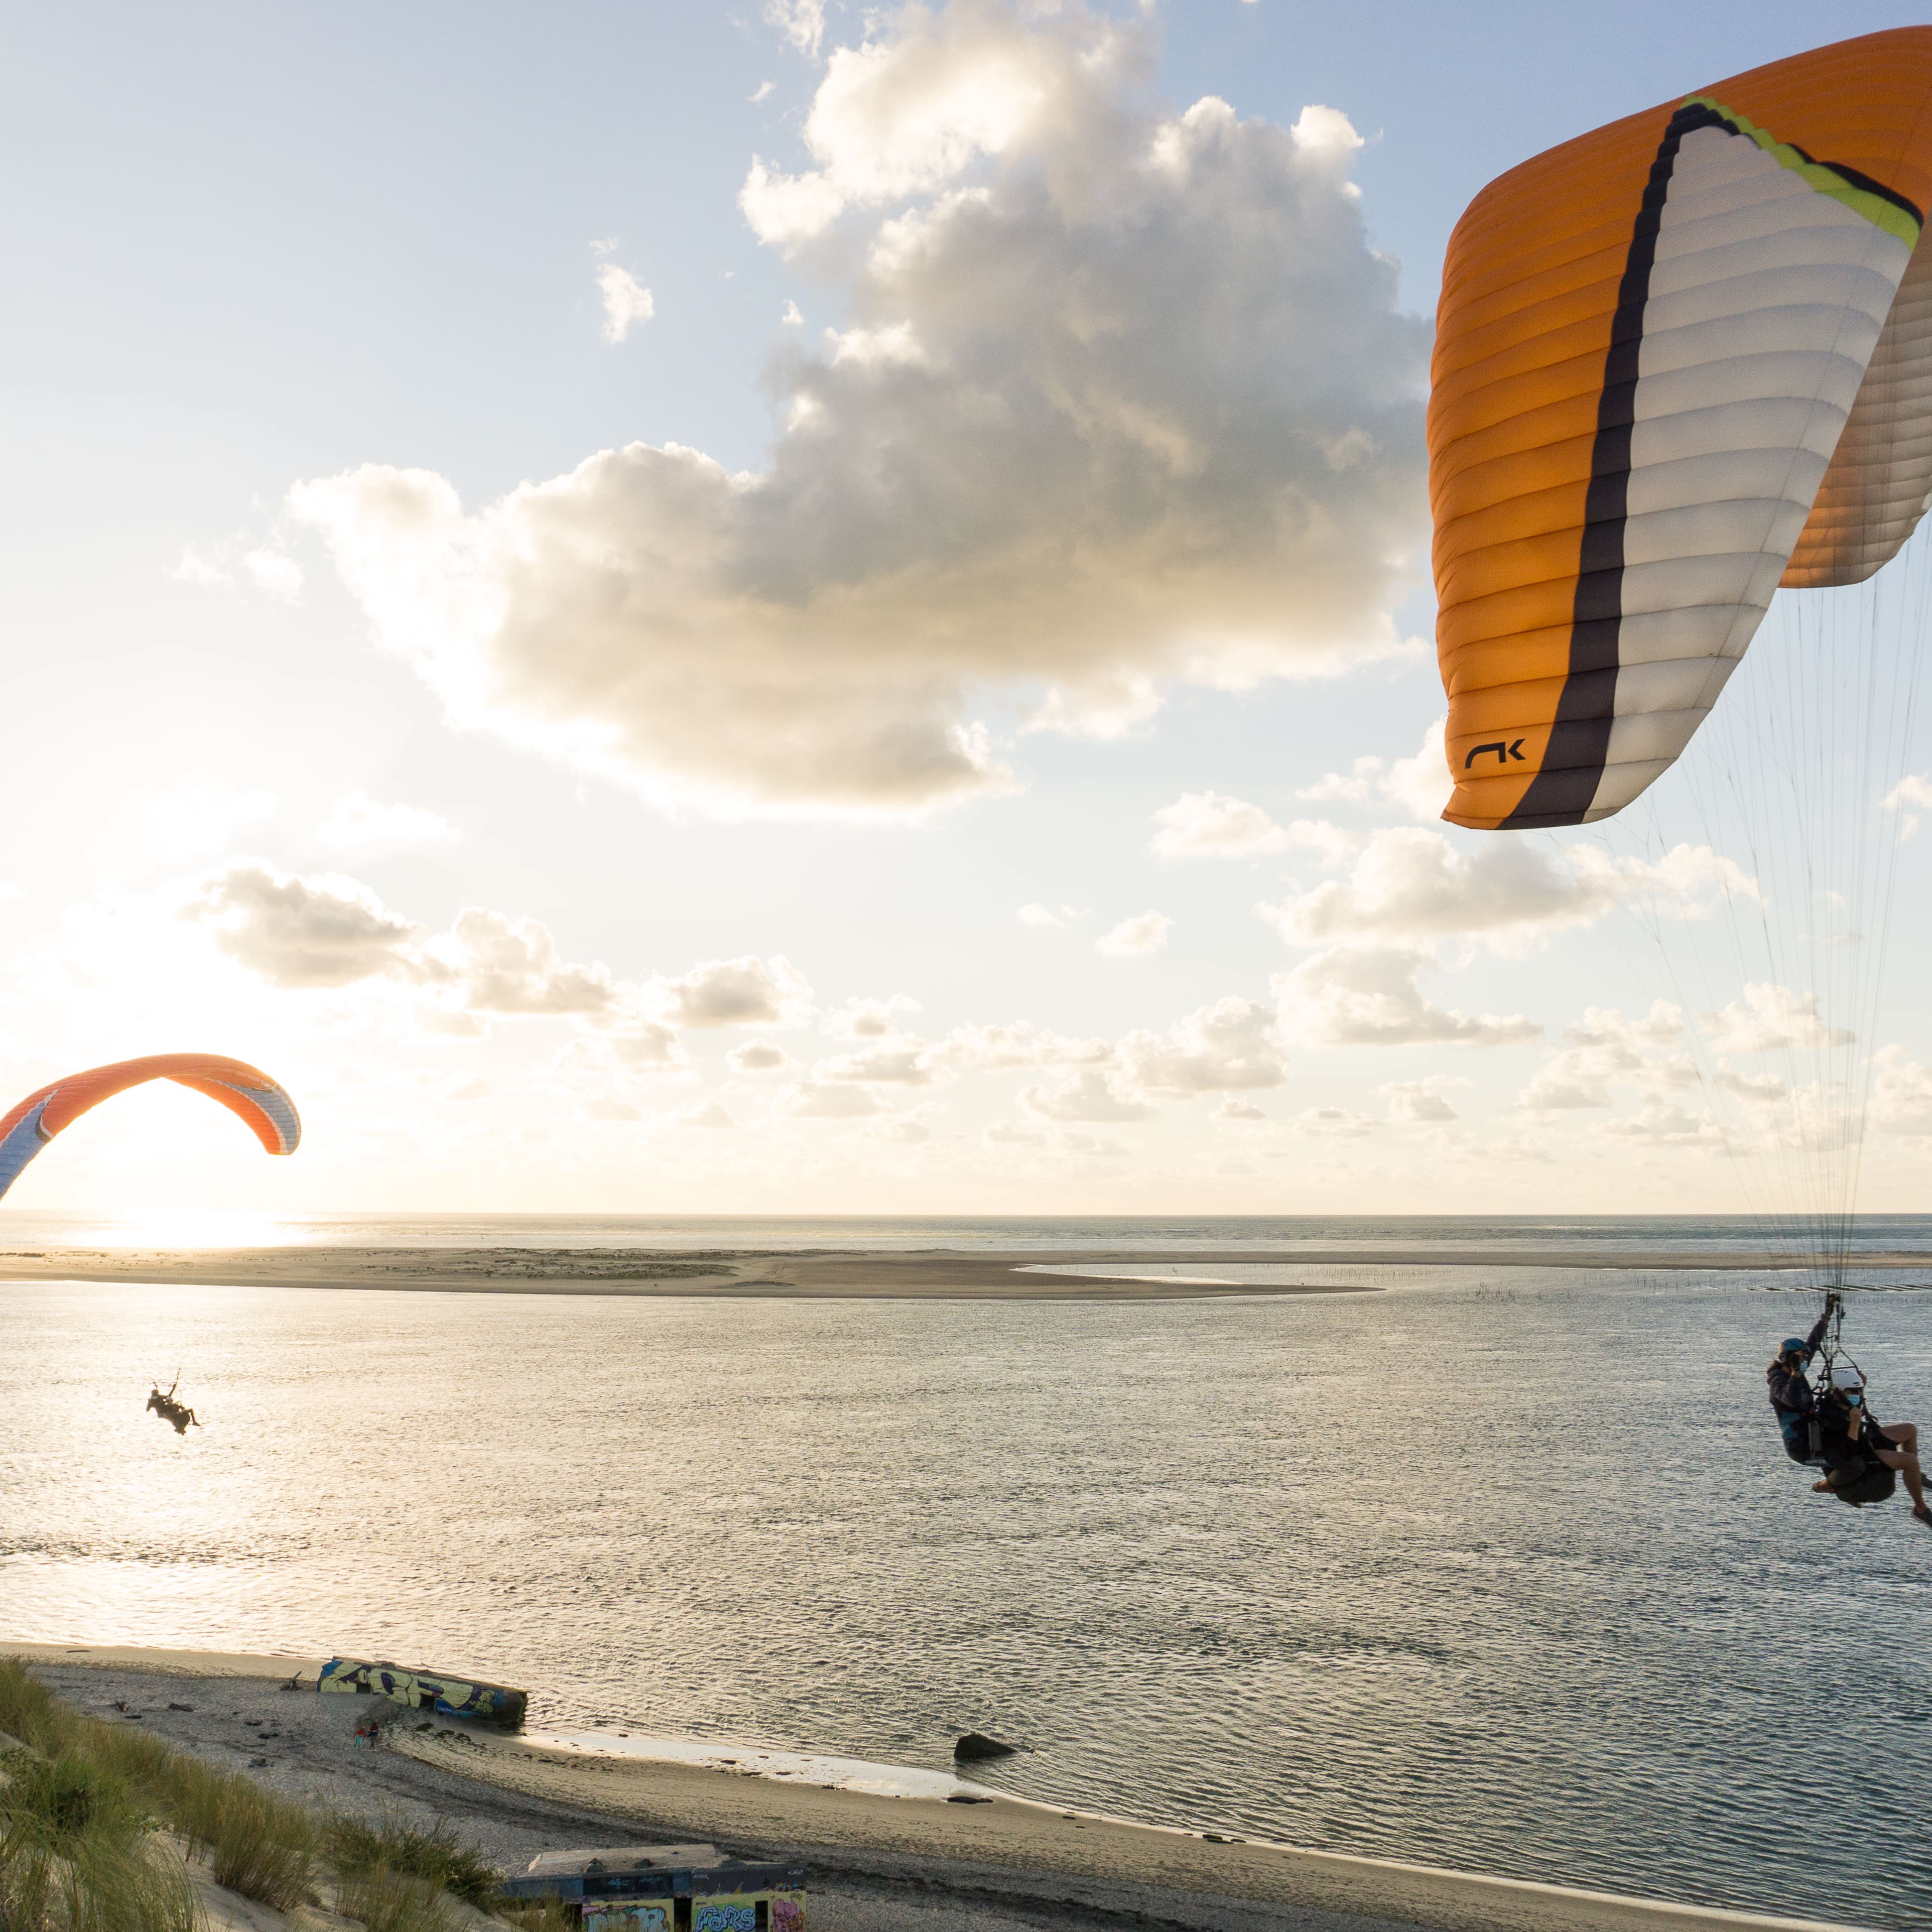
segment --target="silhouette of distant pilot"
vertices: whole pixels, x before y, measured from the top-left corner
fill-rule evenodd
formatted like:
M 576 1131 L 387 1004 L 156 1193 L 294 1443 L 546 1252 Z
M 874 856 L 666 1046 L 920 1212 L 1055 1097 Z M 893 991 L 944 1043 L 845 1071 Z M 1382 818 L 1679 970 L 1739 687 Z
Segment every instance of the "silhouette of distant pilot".
M 174 1426 L 178 1434 L 184 1435 L 189 1426 L 201 1426 L 193 1408 L 175 1399 L 175 1392 L 178 1385 L 178 1378 L 165 1394 L 159 1390 L 158 1384 L 153 1384 L 146 1409 L 159 1414 Z

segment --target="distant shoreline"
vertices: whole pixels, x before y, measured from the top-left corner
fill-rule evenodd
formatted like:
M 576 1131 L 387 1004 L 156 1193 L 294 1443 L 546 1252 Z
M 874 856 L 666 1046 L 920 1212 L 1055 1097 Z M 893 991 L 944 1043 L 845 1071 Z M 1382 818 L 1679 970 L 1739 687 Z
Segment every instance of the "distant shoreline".
M 1380 1292 L 1384 1283 L 1220 1282 L 1188 1278 L 1232 1266 L 1522 1268 L 1634 1271 L 1784 1271 L 1795 1268 L 1790 1256 L 1767 1249 L 1616 1252 L 1461 1247 L 1205 1252 L 1154 1248 L 1109 1251 L 811 1250 L 478 1248 L 356 1248 L 302 1245 L 254 1250 L 0 1249 L 0 1281 L 122 1282 L 133 1285 L 281 1286 L 323 1290 L 677 1298 L 1128 1301 L 1272 1298 Z M 1853 1268 L 1932 1268 L 1932 1252 L 1904 1251 L 1858 1256 Z M 1186 1269 L 1187 1276 L 1168 1281 L 1033 1270 L 1162 1267 Z
M 907 1895 L 1040 1911 L 1082 1905 L 1163 1923 L 1252 1925 L 1256 1905 L 1323 1915 L 1334 1932 L 1834 1932 L 1807 1922 L 1598 1892 L 1128 1822 L 996 1793 L 970 1805 L 930 1797 L 893 1797 L 654 1760 L 608 1757 L 545 1748 L 520 1736 L 418 1727 L 398 1710 L 374 1757 L 311 1746 L 282 1774 L 309 1802 L 350 1797 L 375 1779 L 388 1790 L 482 1816 L 519 1802 L 554 1820 L 592 1814 L 626 1832 L 710 1839 L 739 1851 L 760 1847 L 802 1857 L 828 1880 L 842 1874 L 907 1887 Z M 117 1646 L 0 1642 L 0 1654 L 51 1667 L 57 1681 L 76 1666 L 106 1674 L 123 1697 L 140 1693 L 149 1728 L 162 1736 L 208 1726 L 166 1688 L 185 1677 L 228 1679 L 245 1702 L 244 1681 L 255 1679 L 271 1700 L 250 1707 L 287 1718 L 271 1687 L 296 1672 L 311 1677 L 316 1660 Z M 383 1708 L 379 1700 L 343 1699 L 341 1712 L 315 1710 L 331 1732 Z

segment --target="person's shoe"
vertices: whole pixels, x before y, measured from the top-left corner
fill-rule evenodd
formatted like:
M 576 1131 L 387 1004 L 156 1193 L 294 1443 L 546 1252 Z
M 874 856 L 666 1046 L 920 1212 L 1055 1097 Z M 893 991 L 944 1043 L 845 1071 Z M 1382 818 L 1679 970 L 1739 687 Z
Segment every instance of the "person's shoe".
M 1922 1504 L 1914 1507 L 1912 1515 L 1915 1519 L 1928 1527 L 1932 1527 L 1932 1507 Z
M 1828 1478 L 1815 1483 L 1812 1486 L 1814 1493 L 1829 1492 L 1834 1486 Z

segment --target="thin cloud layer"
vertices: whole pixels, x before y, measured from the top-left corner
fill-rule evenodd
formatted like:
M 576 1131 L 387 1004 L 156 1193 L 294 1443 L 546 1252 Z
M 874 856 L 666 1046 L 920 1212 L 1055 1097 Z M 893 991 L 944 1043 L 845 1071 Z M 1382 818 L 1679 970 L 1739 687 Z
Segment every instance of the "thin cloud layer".
M 449 842 L 458 837 L 456 828 L 439 813 L 404 803 L 380 804 L 358 788 L 338 797 L 316 834 L 317 842 L 333 850 L 371 854 Z
M 1425 944 L 1451 938 L 1479 944 L 1498 954 L 1520 956 L 1539 949 L 1558 933 L 1588 926 L 1618 905 L 1641 905 L 1655 914 L 1696 918 L 1724 897 L 1755 898 L 1755 883 L 1733 862 L 1706 847 L 1678 846 L 1656 860 L 1612 856 L 1592 844 L 1546 845 L 1508 833 L 1486 834 L 1472 847 L 1460 848 L 1444 834 L 1415 826 L 1382 830 L 1370 836 L 1347 875 L 1257 910 L 1294 944 Z
M 1427 330 L 1396 308 L 1396 268 L 1368 249 L 1348 166 L 1359 141 L 1340 114 L 1310 107 L 1292 128 L 1246 119 L 1212 98 L 1179 113 L 1148 98 L 1151 29 L 1069 6 L 1048 12 L 958 0 L 876 16 L 863 45 L 833 53 L 805 127 L 810 167 L 754 166 L 742 205 L 761 238 L 841 286 L 844 330 L 775 345 L 770 374 L 786 422 L 763 470 L 735 475 L 696 449 L 635 443 L 470 513 L 437 475 L 373 466 L 296 488 L 292 513 L 319 535 L 381 640 L 422 671 L 453 713 L 646 789 L 725 808 L 906 815 L 1010 784 L 976 706 L 1024 704 L 1048 728 L 1118 731 L 1151 708 L 1160 680 L 1243 688 L 1264 678 L 1329 670 L 1398 645 L 1388 619 L 1424 523 L 1420 426 Z M 803 46 L 820 31 L 816 9 L 789 7 L 783 26 Z
M 1536 1040 L 1542 1029 L 1523 1016 L 1469 1015 L 1434 1004 L 1419 988 L 1420 975 L 1438 968 L 1432 953 L 1418 947 L 1343 947 L 1316 954 L 1272 982 L 1280 1004 L 1280 1024 L 1284 1036 L 1310 1045 L 1341 1046 L 1438 1044 L 1496 1047 L 1521 1044 Z
M 1262 808 L 1243 800 L 1210 791 L 1185 794 L 1152 815 L 1157 830 L 1148 849 L 1161 859 L 1235 858 L 1262 856 L 1298 848 L 1312 851 L 1326 864 L 1339 864 L 1360 847 L 1360 838 L 1325 820 L 1294 820 L 1286 826 L 1276 823 Z

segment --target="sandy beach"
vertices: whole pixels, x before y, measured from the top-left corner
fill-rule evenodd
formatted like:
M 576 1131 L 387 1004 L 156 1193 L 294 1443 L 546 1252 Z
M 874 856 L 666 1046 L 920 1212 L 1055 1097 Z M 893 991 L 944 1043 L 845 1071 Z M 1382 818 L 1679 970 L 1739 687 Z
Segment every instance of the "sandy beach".
M 622 1248 L 360 1248 L 307 1245 L 242 1250 L 0 1248 L 0 1279 L 480 1293 L 620 1296 L 1132 1301 L 1378 1292 L 1378 1284 L 1215 1282 L 1199 1277 L 1228 1266 L 1404 1268 L 1690 1269 L 1736 1271 L 1788 1268 L 1790 1257 L 1769 1247 L 1702 1252 L 1664 1248 L 1640 1253 L 1473 1247 L 1204 1253 L 1150 1249 L 1064 1252 L 652 1250 Z M 1090 1274 L 1037 1273 L 1054 1268 L 1176 1269 L 1176 1280 L 1107 1280 Z M 1870 1268 L 1932 1268 L 1932 1252 L 1903 1251 L 1859 1257 Z
M 386 1808 L 427 1819 L 445 1816 L 507 1875 L 545 1848 L 704 1840 L 742 1856 L 802 1857 L 812 1868 L 813 1932 L 1019 1932 L 1019 1928 L 1194 1927 L 1208 1932 L 1257 1932 L 1292 1925 L 1301 1932 L 1478 1932 L 1480 1928 L 1518 1932 L 1652 1932 L 1813 1924 L 1686 1906 L 1140 1826 L 992 1796 L 984 1802 L 884 1796 L 649 1760 L 608 1756 L 470 1729 L 370 1700 L 314 1696 L 317 1658 L 11 1642 L 0 1654 L 29 1660 L 61 1696 L 92 1715 L 142 1724 L 171 1743 L 310 1803 L 372 1816 Z M 382 1742 L 373 1750 L 351 1734 L 371 1714 L 383 1719 Z

